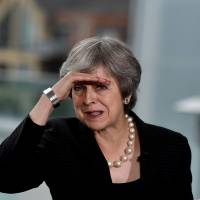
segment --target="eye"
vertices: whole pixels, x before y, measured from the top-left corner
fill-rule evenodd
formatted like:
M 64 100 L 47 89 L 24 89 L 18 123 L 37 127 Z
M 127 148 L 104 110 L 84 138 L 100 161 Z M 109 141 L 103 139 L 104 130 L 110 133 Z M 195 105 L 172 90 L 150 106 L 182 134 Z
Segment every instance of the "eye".
M 107 88 L 108 87 L 102 84 L 98 84 L 97 86 L 96 84 L 96 89 L 99 90 L 106 90 Z
M 73 89 L 75 92 L 79 92 L 83 90 L 84 88 L 84 86 L 82 85 L 75 85 L 73 88 Z

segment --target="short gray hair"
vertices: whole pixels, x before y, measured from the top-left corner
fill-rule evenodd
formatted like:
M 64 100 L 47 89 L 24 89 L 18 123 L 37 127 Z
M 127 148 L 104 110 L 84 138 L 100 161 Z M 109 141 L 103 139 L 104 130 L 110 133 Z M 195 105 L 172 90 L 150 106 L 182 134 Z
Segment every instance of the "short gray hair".
M 125 97 L 131 96 L 129 104 L 124 106 L 125 112 L 131 109 L 135 106 L 137 99 L 137 90 L 141 77 L 141 67 L 138 61 L 135 57 L 132 51 L 120 40 L 109 37 L 92 37 L 83 40 L 79 42 L 73 47 L 68 56 L 66 60 L 61 67 L 60 72 L 60 76 L 62 77 L 70 71 L 92 71 L 96 67 L 100 65 L 104 66 L 107 71 L 116 79 L 119 85 L 122 97 L 123 98 L 127 98 Z

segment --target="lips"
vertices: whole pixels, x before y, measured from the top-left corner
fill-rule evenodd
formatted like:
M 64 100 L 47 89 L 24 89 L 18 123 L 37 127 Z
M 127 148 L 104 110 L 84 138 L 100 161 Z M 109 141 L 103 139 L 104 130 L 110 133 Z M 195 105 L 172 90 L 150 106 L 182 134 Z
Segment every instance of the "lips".
M 87 117 L 91 118 L 95 118 L 100 117 L 103 113 L 103 111 L 99 110 L 95 110 L 91 111 L 85 111 L 84 113 Z

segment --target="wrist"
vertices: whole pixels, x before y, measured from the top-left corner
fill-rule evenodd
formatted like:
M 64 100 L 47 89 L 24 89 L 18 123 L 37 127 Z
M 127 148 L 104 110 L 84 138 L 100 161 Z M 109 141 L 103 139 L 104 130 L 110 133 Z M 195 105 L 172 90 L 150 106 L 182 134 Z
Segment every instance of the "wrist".
M 53 106 L 55 108 L 59 106 L 60 105 L 60 101 L 56 94 L 55 93 L 52 89 L 53 88 L 48 87 L 50 88 L 45 89 L 43 92 L 44 96 L 45 94 L 46 96 Z

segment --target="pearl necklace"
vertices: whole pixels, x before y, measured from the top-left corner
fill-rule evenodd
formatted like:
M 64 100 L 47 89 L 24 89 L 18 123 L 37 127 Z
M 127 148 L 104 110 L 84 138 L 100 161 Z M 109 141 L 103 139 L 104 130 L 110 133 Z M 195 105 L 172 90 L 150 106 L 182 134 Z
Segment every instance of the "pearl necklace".
M 129 156 L 133 153 L 134 149 L 135 137 L 135 130 L 133 121 L 132 117 L 129 117 L 126 113 L 125 118 L 126 118 L 128 122 L 129 131 L 130 135 L 129 133 L 127 144 L 125 149 L 124 150 L 124 154 L 123 154 L 118 158 L 120 159 L 112 162 L 110 161 L 107 161 L 110 168 L 113 167 L 117 168 L 121 167 L 124 162 L 128 161 L 128 156 Z

